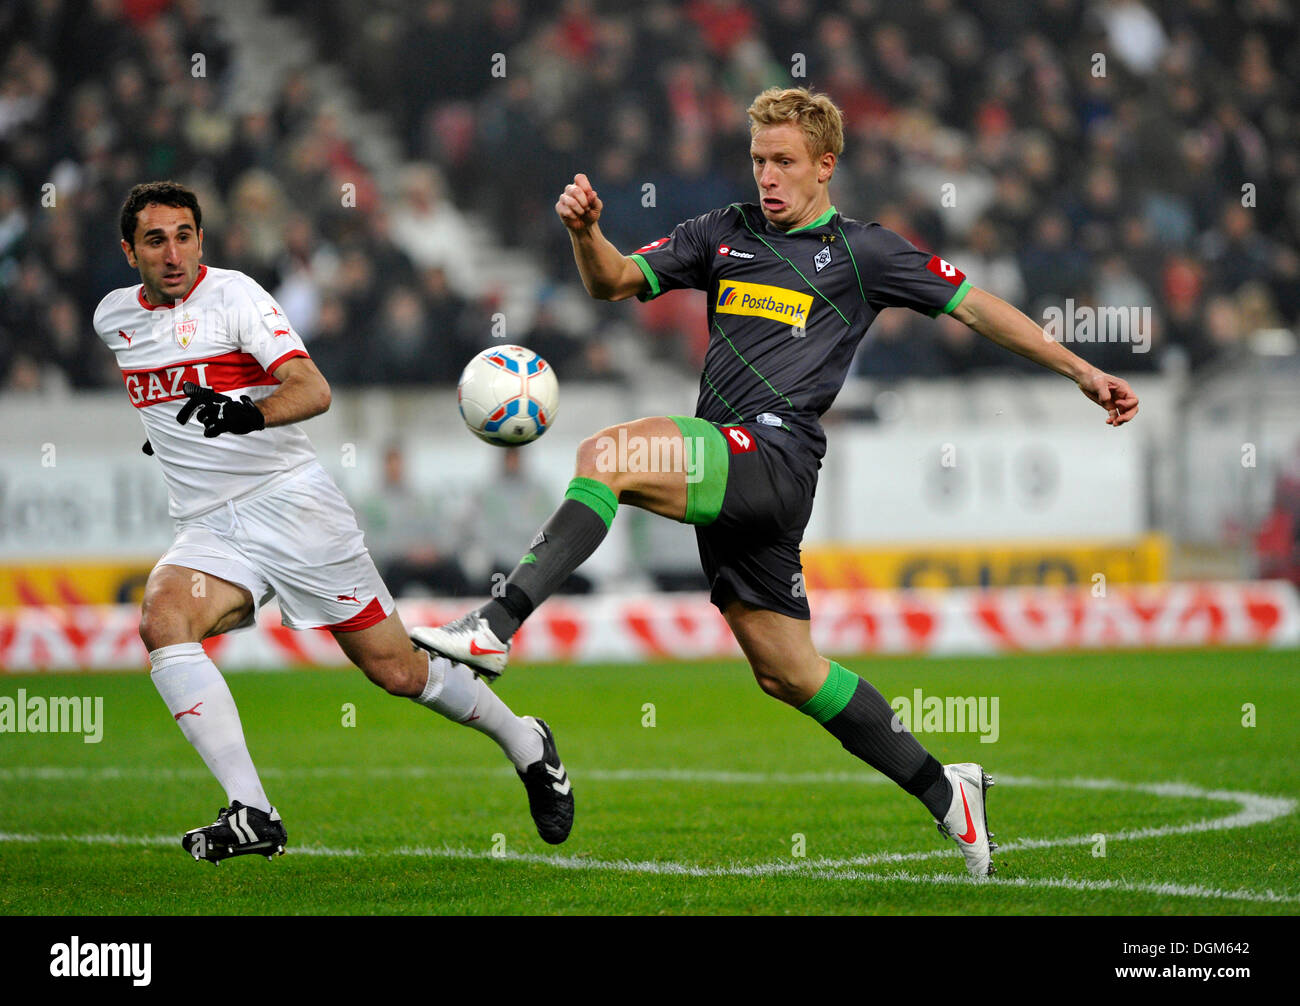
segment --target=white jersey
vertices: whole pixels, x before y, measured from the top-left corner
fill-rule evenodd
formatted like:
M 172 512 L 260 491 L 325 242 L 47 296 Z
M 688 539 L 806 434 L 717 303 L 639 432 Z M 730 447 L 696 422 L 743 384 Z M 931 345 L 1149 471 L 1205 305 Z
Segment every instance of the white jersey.
M 271 394 L 280 382 L 270 373 L 287 359 L 307 356 L 303 342 L 275 301 L 259 284 L 238 271 L 201 266 L 193 286 L 181 301 L 160 307 L 146 303 L 141 285 L 115 290 L 104 297 L 93 316 L 96 333 L 115 353 L 131 403 L 137 408 L 168 486 L 170 515 L 184 521 L 230 501 L 268 491 L 317 458 L 309 440 L 297 425 L 290 424 L 248 434 L 205 438 L 203 425 L 193 418 L 183 427 L 175 419 L 188 400 L 181 389 L 187 380 L 235 398 L 245 394 L 255 401 Z

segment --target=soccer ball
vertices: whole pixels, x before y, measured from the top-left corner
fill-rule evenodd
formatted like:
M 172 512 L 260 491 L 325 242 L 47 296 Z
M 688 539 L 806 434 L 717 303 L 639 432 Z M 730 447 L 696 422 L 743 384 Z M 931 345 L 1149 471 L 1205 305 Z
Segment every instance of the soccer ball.
M 558 383 L 553 369 L 536 353 L 518 345 L 505 345 L 484 350 L 474 357 L 464 369 L 458 385 L 458 399 L 461 416 L 472 433 L 484 441 L 499 446 L 517 446 L 536 440 L 554 423 L 558 410 Z

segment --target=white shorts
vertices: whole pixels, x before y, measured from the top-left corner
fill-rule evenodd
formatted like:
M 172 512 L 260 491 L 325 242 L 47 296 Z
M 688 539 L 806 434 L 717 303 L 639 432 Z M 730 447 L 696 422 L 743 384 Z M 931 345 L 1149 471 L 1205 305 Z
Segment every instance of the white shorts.
M 395 605 L 368 551 L 351 507 L 326 471 L 316 462 L 270 492 L 250 499 L 232 501 L 203 516 L 179 523 L 177 536 L 157 565 L 173 565 L 199 570 L 247 589 L 258 607 L 278 596 L 283 624 L 294 629 L 325 627 L 337 631 L 355 631 L 380 622 L 391 613 Z M 235 628 L 251 627 L 255 618 L 251 615 Z

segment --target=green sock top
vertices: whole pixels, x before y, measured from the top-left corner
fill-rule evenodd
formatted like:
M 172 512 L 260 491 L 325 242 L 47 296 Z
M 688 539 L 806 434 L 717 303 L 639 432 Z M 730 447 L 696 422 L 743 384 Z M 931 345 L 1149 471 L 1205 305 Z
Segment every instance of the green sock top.
M 825 682 L 816 694 L 803 705 L 799 707 L 799 711 L 814 718 L 818 723 L 824 724 L 842 711 L 846 707 L 853 695 L 860 680 L 858 676 L 835 661 L 831 661 L 828 675 Z
M 612 490 L 602 482 L 578 475 L 570 483 L 564 498 L 584 504 L 594 511 L 605 523 L 607 530 L 611 525 L 618 507 L 618 500 Z

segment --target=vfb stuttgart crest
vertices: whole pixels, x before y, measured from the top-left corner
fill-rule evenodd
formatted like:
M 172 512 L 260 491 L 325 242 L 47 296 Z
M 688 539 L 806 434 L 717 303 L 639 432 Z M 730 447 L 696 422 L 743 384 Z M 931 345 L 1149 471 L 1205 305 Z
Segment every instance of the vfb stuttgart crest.
M 187 349 L 192 342 L 197 331 L 198 324 L 197 320 L 191 319 L 187 312 L 183 318 L 174 325 L 175 340 L 182 349 Z

